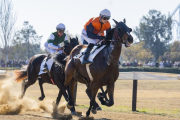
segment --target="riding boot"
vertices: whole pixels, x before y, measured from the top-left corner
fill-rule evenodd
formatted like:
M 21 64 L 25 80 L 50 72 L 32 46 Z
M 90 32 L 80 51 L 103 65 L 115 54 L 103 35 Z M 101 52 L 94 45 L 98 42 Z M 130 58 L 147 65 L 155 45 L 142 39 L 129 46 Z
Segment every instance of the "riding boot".
M 84 56 L 84 58 L 82 62 L 82 64 L 89 64 L 93 62 L 89 61 L 88 62 L 88 58 L 90 54 L 90 52 L 94 46 L 94 44 L 90 43 L 87 48 L 86 52 Z
M 49 60 L 50 56 L 50 53 L 47 57 L 47 60 L 46 58 L 45 63 L 42 70 L 44 72 L 48 72 L 48 67 L 46 62 Z

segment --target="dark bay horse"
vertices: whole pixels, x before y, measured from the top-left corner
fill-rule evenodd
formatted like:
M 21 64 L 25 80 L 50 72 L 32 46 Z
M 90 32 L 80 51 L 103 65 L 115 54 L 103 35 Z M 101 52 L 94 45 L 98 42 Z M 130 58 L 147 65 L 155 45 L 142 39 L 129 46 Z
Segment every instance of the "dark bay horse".
M 130 35 L 131 29 L 128 27 L 122 22 L 118 22 L 114 20 L 117 26 L 113 29 L 107 34 L 106 41 L 111 41 L 109 45 L 105 48 L 95 57 L 93 61 L 95 61 L 88 67 L 90 67 L 90 71 L 93 78 L 93 80 L 90 80 L 86 69 L 86 65 L 82 65 L 79 59 L 74 59 L 73 57 L 79 54 L 83 48 L 88 47 L 83 45 L 79 45 L 74 48 L 70 54 L 66 64 L 65 73 L 65 86 L 69 86 L 70 92 L 69 100 L 68 105 L 72 107 L 74 107 L 74 90 L 76 82 L 78 81 L 87 85 L 87 90 L 89 94 L 90 100 L 90 106 L 87 112 L 86 111 L 86 116 L 89 116 L 91 108 L 95 106 L 95 97 L 97 93 L 99 88 L 103 86 L 107 86 L 107 91 L 109 99 L 108 101 L 103 101 L 105 100 L 101 99 L 101 104 L 108 106 L 112 106 L 114 103 L 114 90 L 115 82 L 117 79 L 119 75 L 119 70 L 118 65 L 120 54 L 121 54 L 122 44 L 125 44 L 125 46 L 129 46 L 133 41 L 133 37 Z M 89 82 L 85 81 L 83 77 L 87 78 Z
M 40 54 L 39 55 L 35 55 L 32 57 L 31 58 L 26 70 L 21 70 L 15 71 L 16 77 L 15 81 L 19 82 L 23 81 L 24 85 L 22 87 L 22 93 L 20 97 L 21 99 L 24 96 L 27 88 L 35 83 L 38 78 L 39 77 L 40 77 L 39 80 L 40 80 L 39 83 L 41 90 L 41 97 L 38 99 L 43 99 L 45 96 L 43 91 L 42 84 L 45 83 L 53 84 L 49 77 L 48 73 L 46 73 L 39 75 L 37 74 L 39 73 L 41 64 L 45 57 L 47 57 L 46 55 Z M 51 70 L 51 75 L 53 79 L 55 86 L 56 84 L 59 89 L 59 93 L 58 96 L 56 100 L 56 104 L 58 105 L 61 97 L 63 94 L 66 100 L 68 99 L 68 96 L 65 91 L 64 84 L 65 77 L 64 72 L 64 70 L 66 62 L 62 60 L 68 55 L 69 55 L 71 51 L 75 46 L 79 44 L 77 37 L 76 38 L 70 39 L 70 43 L 64 46 L 64 51 L 67 55 L 63 54 L 61 54 L 55 55 L 57 60 L 62 62 L 59 63 L 63 63 L 64 62 L 64 64 L 60 64 L 55 62 L 56 63 L 53 63 Z M 25 82 L 25 79 L 27 79 L 27 82 Z

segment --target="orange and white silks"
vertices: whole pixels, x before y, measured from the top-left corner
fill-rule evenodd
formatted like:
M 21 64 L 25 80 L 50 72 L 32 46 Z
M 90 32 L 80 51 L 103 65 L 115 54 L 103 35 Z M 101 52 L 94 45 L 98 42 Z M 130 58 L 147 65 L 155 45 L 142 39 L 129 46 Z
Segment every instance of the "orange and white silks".
M 86 26 L 90 24 L 91 22 L 92 24 L 94 28 L 94 29 L 93 33 L 101 36 L 104 36 L 104 31 L 109 29 L 111 25 L 110 25 L 109 21 L 105 24 L 101 24 L 99 20 L 99 17 L 94 17 L 96 18 L 92 18 L 84 25 L 84 29 L 86 30 Z

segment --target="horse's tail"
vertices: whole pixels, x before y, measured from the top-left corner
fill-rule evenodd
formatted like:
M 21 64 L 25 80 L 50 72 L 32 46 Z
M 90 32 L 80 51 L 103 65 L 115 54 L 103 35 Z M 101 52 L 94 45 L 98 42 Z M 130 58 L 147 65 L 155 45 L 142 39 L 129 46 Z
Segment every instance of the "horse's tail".
M 15 70 L 14 72 L 16 76 L 15 80 L 16 82 L 20 82 L 25 79 L 27 78 L 27 70 Z

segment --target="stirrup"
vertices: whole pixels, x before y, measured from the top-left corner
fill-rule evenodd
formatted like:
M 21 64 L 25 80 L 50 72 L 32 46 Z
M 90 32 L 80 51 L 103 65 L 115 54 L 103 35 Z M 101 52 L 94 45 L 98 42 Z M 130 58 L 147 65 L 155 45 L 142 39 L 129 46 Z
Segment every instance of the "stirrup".
M 92 62 L 87 60 L 83 60 L 81 64 L 91 64 Z
M 41 70 L 44 72 L 48 72 L 48 68 L 46 67 L 45 67 Z

